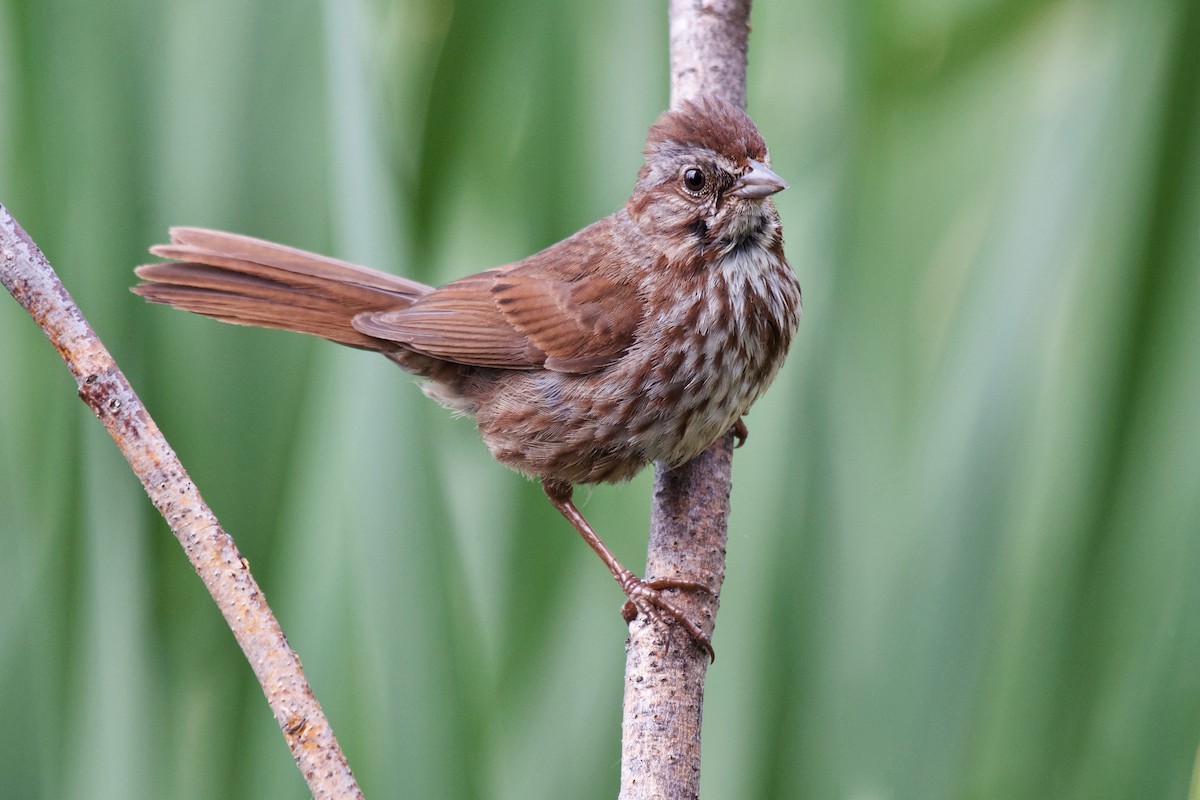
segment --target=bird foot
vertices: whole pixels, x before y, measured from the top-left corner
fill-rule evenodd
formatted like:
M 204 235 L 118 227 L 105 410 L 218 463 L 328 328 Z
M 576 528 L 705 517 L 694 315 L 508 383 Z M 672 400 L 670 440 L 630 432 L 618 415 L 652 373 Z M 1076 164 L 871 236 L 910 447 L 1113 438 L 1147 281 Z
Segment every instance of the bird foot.
M 621 610 L 622 617 L 630 624 L 641 612 L 649 619 L 666 622 L 674 621 L 686 630 L 698 646 L 708 654 L 711 663 L 716 660 L 710 637 L 684 612 L 663 594 L 663 590 L 674 589 L 703 592 L 712 595 L 712 590 L 700 582 L 676 579 L 643 580 L 630 573 L 621 580 L 622 588 L 628 598 Z
M 573 489 L 572 484 L 543 479 L 542 486 L 549 500 L 570 523 L 604 562 L 628 599 L 622 609 L 622 616 L 630 623 L 641 613 L 650 619 L 667 621 L 668 617 L 682 626 L 708 655 L 711 661 L 716 660 L 710 637 L 680 609 L 662 594 L 663 590 L 675 589 L 705 592 L 715 597 L 715 592 L 699 582 L 675 579 L 642 580 L 622 565 L 590 526 L 571 499 Z
M 739 418 L 731 428 L 735 441 L 734 447 L 739 448 L 743 446 L 747 440 L 749 435 L 749 431 L 743 419 Z

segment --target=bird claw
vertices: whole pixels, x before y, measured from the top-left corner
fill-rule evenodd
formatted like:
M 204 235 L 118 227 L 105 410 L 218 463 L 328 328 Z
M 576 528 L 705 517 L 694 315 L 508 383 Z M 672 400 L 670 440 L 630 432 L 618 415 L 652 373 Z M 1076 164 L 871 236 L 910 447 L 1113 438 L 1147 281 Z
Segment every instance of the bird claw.
M 650 620 L 677 623 L 687 631 L 698 646 L 707 653 L 711 663 L 715 661 L 715 653 L 709 636 L 677 606 L 663 595 L 663 590 L 674 589 L 704 592 L 711 595 L 715 593 L 706 586 L 698 582 L 678 579 L 643 580 L 631 575 L 622 585 L 628 598 L 622 607 L 621 614 L 627 623 L 632 623 L 641 612 Z
M 735 439 L 734 447 L 739 448 L 743 446 L 747 440 L 749 433 L 748 428 L 742 418 L 738 418 L 732 427 L 731 430 Z

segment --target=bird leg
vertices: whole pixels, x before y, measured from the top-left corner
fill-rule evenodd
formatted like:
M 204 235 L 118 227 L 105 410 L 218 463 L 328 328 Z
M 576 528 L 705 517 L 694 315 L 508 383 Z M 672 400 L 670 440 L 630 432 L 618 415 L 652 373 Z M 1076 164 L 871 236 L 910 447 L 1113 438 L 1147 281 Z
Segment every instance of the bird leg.
M 713 593 L 701 583 L 679 579 L 643 580 L 623 566 L 586 520 L 572 501 L 573 486 L 568 483 L 545 480 L 541 483 L 545 493 L 552 504 L 573 526 L 609 569 L 628 599 L 622 610 L 623 617 L 630 623 L 639 611 L 652 619 L 670 618 L 682 626 L 708 655 L 711 660 L 716 660 L 710 637 L 680 609 L 663 595 L 663 589 L 683 589 Z

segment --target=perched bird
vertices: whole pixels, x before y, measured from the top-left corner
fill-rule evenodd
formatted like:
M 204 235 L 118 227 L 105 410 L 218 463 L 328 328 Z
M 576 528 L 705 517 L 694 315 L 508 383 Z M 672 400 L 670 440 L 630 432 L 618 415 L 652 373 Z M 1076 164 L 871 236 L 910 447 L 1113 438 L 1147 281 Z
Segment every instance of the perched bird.
M 797 329 L 802 293 L 784 254 L 780 220 L 771 197 L 788 185 L 770 169 L 768 151 L 759 131 L 740 107 L 709 97 L 666 112 L 651 126 L 633 193 L 622 209 L 524 260 L 480 272 L 436 288 L 405 278 L 246 236 L 194 228 L 172 228 L 171 243 L 150 248 L 153 254 L 170 261 L 137 267 L 142 282 L 132 290 L 144 298 L 233 323 L 294 330 L 382 354 L 421 379 L 425 393 L 450 409 L 473 418 L 486 445 L 498 461 L 541 482 L 546 495 L 609 567 L 636 612 L 677 620 L 712 657 L 710 638 L 662 593 L 666 588 L 705 589 L 688 581 L 644 581 L 622 566 L 571 501 L 574 484 L 627 481 L 652 461 L 673 467 L 694 458 L 733 426 L 745 438 L 741 417 L 775 377 Z

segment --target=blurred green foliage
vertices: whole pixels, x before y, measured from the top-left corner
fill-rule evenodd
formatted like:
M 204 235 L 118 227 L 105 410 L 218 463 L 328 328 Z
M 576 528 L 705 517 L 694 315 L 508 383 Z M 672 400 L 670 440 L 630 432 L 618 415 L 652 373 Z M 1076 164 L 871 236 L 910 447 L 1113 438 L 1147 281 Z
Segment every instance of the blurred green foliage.
M 786 371 L 748 419 L 752 438 L 736 459 L 729 567 L 705 712 L 706 798 L 1178 798 L 1187 795 L 1200 729 L 1200 15 L 1196 0 L 910 0 L 902 3 L 758 2 L 751 45 L 750 107 L 792 189 L 779 197 L 790 257 L 805 287 L 806 315 Z M 172 223 L 214 226 L 255 234 L 438 282 L 528 254 L 618 207 L 632 186 L 645 129 L 667 102 L 665 3 L 401 0 L 0 0 L 0 198 L 41 245 L 142 396 L 264 584 L 369 797 L 606 798 L 616 794 L 623 634 L 613 582 L 531 484 L 491 463 L 468 421 L 450 419 L 384 359 L 283 333 L 233 328 L 144 304 L 128 293 L 132 269 Z M 305 793 L 256 683 L 207 595 L 40 333 L 13 303 L 0 304 L 0 795 L 16 798 L 283 798 Z M 640 564 L 650 497 L 647 478 L 586 493 L 585 511 L 629 564 Z

